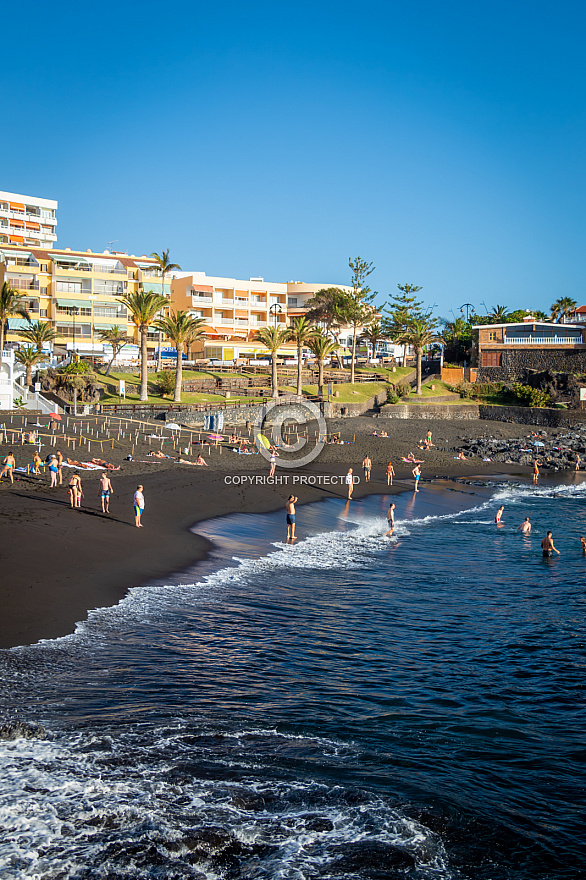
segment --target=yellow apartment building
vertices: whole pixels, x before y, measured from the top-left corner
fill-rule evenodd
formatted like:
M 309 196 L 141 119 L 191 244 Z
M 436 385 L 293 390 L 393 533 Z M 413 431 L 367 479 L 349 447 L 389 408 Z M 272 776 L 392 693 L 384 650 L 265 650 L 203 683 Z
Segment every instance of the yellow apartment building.
M 349 292 L 350 288 L 330 283 L 267 282 L 261 277 L 251 277 L 247 281 L 232 278 L 208 276 L 203 272 L 183 272 L 174 274 L 171 286 L 171 297 L 174 308 L 188 311 L 195 316 L 205 319 L 205 343 L 197 343 L 190 354 L 192 358 L 216 358 L 226 361 L 234 359 L 267 355 L 267 350 L 254 339 L 256 331 L 263 327 L 272 326 L 289 327 L 292 320 L 305 314 L 308 302 L 319 289 L 336 286 Z M 296 356 L 296 347 L 292 344 L 285 344 L 279 352 L 280 356 Z
M 55 346 L 87 355 L 103 353 L 103 345 L 100 340 L 99 331 L 119 324 L 138 343 L 137 331 L 126 309 L 116 300 L 124 293 L 141 289 L 162 291 L 160 273 L 155 260 L 145 256 L 137 257 L 119 253 L 46 249 L 0 245 L 0 271 L 9 285 L 27 294 L 25 304 L 33 321 L 48 321 L 57 332 Z M 23 318 L 9 318 L 8 342 L 22 342 L 18 332 L 29 325 Z M 158 341 L 158 333 L 149 333 L 148 347 L 153 353 Z M 170 282 L 165 284 L 165 294 L 170 298 Z

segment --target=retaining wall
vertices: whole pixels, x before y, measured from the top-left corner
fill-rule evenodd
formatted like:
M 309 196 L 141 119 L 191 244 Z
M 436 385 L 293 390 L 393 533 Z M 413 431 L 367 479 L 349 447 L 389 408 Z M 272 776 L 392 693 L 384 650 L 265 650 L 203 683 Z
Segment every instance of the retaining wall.
M 434 404 L 401 404 L 393 405 L 389 404 L 382 407 L 380 411 L 380 417 L 398 419 L 429 419 L 466 420 L 479 419 L 479 406 L 475 404 L 450 405 Z
M 522 379 L 526 369 L 541 371 L 549 370 L 573 373 L 586 372 L 586 349 L 568 349 L 564 350 L 548 349 L 531 350 L 527 348 L 523 349 L 509 350 L 501 349 L 502 357 L 502 363 L 500 367 L 493 367 L 477 366 L 477 378 L 479 382 L 488 381 L 514 381 Z
M 565 410 L 549 408 L 516 407 L 511 406 L 501 406 L 481 404 L 478 406 L 480 419 L 508 422 L 517 422 L 523 424 L 538 425 L 546 427 L 560 427 L 575 428 L 586 423 L 586 410 Z

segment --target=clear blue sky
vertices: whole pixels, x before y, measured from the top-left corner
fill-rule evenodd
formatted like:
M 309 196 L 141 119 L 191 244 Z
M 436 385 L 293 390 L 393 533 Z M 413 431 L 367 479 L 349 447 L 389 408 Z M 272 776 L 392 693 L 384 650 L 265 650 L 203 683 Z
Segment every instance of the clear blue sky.
M 546 309 L 556 297 L 568 294 L 584 304 L 585 126 L 585 5 L 580 2 L 424 0 L 350 3 L 340 2 L 172 2 L 32 3 L 5 5 L 2 16 L 4 39 L 3 128 L 0 144 L 0 189 L 59 199 L 58 246 L 100 250 L 117 238 L 115 247 L 136 255 L 166 248 L 183 268 L 237 277 L 348 283 L 348 257 L 359 255 L 376 265 L 370 285 L 384 295 L 394 292 L 398 282 L 421 284 L 426 302 L 444 317 L 468 300 L 481 312 L 497 304 Z

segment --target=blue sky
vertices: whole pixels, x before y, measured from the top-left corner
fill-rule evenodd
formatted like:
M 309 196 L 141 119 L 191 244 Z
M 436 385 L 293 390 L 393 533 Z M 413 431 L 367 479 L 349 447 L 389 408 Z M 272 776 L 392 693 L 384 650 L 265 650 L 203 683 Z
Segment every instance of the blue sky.
M 370 285 L 384 297 L 406 282 L 422 285 L 422 297 L 444 317 L 470 301 L 481 312 L 498 304 L 546 309 L 559 296 L 570 295 L 583 304 L 585 195 L 585 5 L 522 0 L 479 3 L 426 0 L 374 2 L 219 3 L 173 2 L 33 3 L 3 10 L 4 51 L 3 134 L 0 143 L 0 189 L 59 199 L 58 246 L 100 250 L 117 238 L 116 248 L 138 255 L 169 247 L 174 261 L 189 269 L 237 277 L 348 283 L 348 257 L 359 255 L 376 265 Z

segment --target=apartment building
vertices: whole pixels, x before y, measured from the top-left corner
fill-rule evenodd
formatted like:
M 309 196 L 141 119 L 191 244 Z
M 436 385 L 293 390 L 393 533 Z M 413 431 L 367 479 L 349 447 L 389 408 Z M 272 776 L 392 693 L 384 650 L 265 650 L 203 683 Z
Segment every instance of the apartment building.
M 349 292 L 351 288 L 329 283 L 281 282 L 265 282 L 263 278 L 253 277 L 247 281 L 231 278 L 207 276 L 204 272 L 182 272 L 174 274 L 171 286 L 171 296 L 174 308 L 188 310 L 195 316 L 203 318 L 206 336 L 205 343 L 197 343 L 192 350 L 192 357 L 216 358 L 226 361 L 234 359 L 266 355 L 266 349 L 253 339 L 258 328 L 270 326 L 290 327 L 292 321 L 306 313 L 308 301 L 321 289 L 336 286 Z M 296 354 L 295 345 L 285 344 L 279 354 L 292 356 Z M 344 328 L 341 334 L 341 343 L 346 344 L 349 328 Z
M 11 286 L 26 293 L 27 297 L 24 301 L 32 320 L 49 321 L 58 334 L 54 344 L 58 347 L 84 354 L 99 354 L 105 351 L 98 332 L 116 325 L 123 327 L 138 345 L 137 331 L 126 309 L 116 300 L 121 294 L 141 289 L 162 291 L 160 273 L 155 260 L 145 256 L 137 257 L 119 253 L 63 250 L 0 246 L 0 272 Z M 29 325 L 24 318 L 9 318 L 8 343 L 21 341 L 18 331 Z M 153 354 L 158 342 L 158 333 L 152 331 L 147 338 L 147 346 Z M 170 298 L 170 283 L 165 283 L 165 294 Z
M 7 245 L 41 247 L 47 249 L 52 248 L 57 240 L 56 229 L 57 222 L 56 213 L 58 202 L 53 200 L 0 191 L 0 246 Z
M 266 354 L 266 349 L 259 343 L 254 341 L 254 335 L 258 329 L 269 326 L 287 327 L 287 283 L 265 282 L 263 278 L 254 277 L 245 281 L 232 278 L 208 276 L 203 272 L 180 272 L 174 274 L 171 284 L 171 299 L 175 309 L 187 310 L 196 317 L 204 318 L 205 343 L 196 343 L 191 352 L 192 357 L 218 358 L 226 361 L 239 358 L 247 358 Z M 287 344 L 280 353 L 292 355 L 295 347 Z

